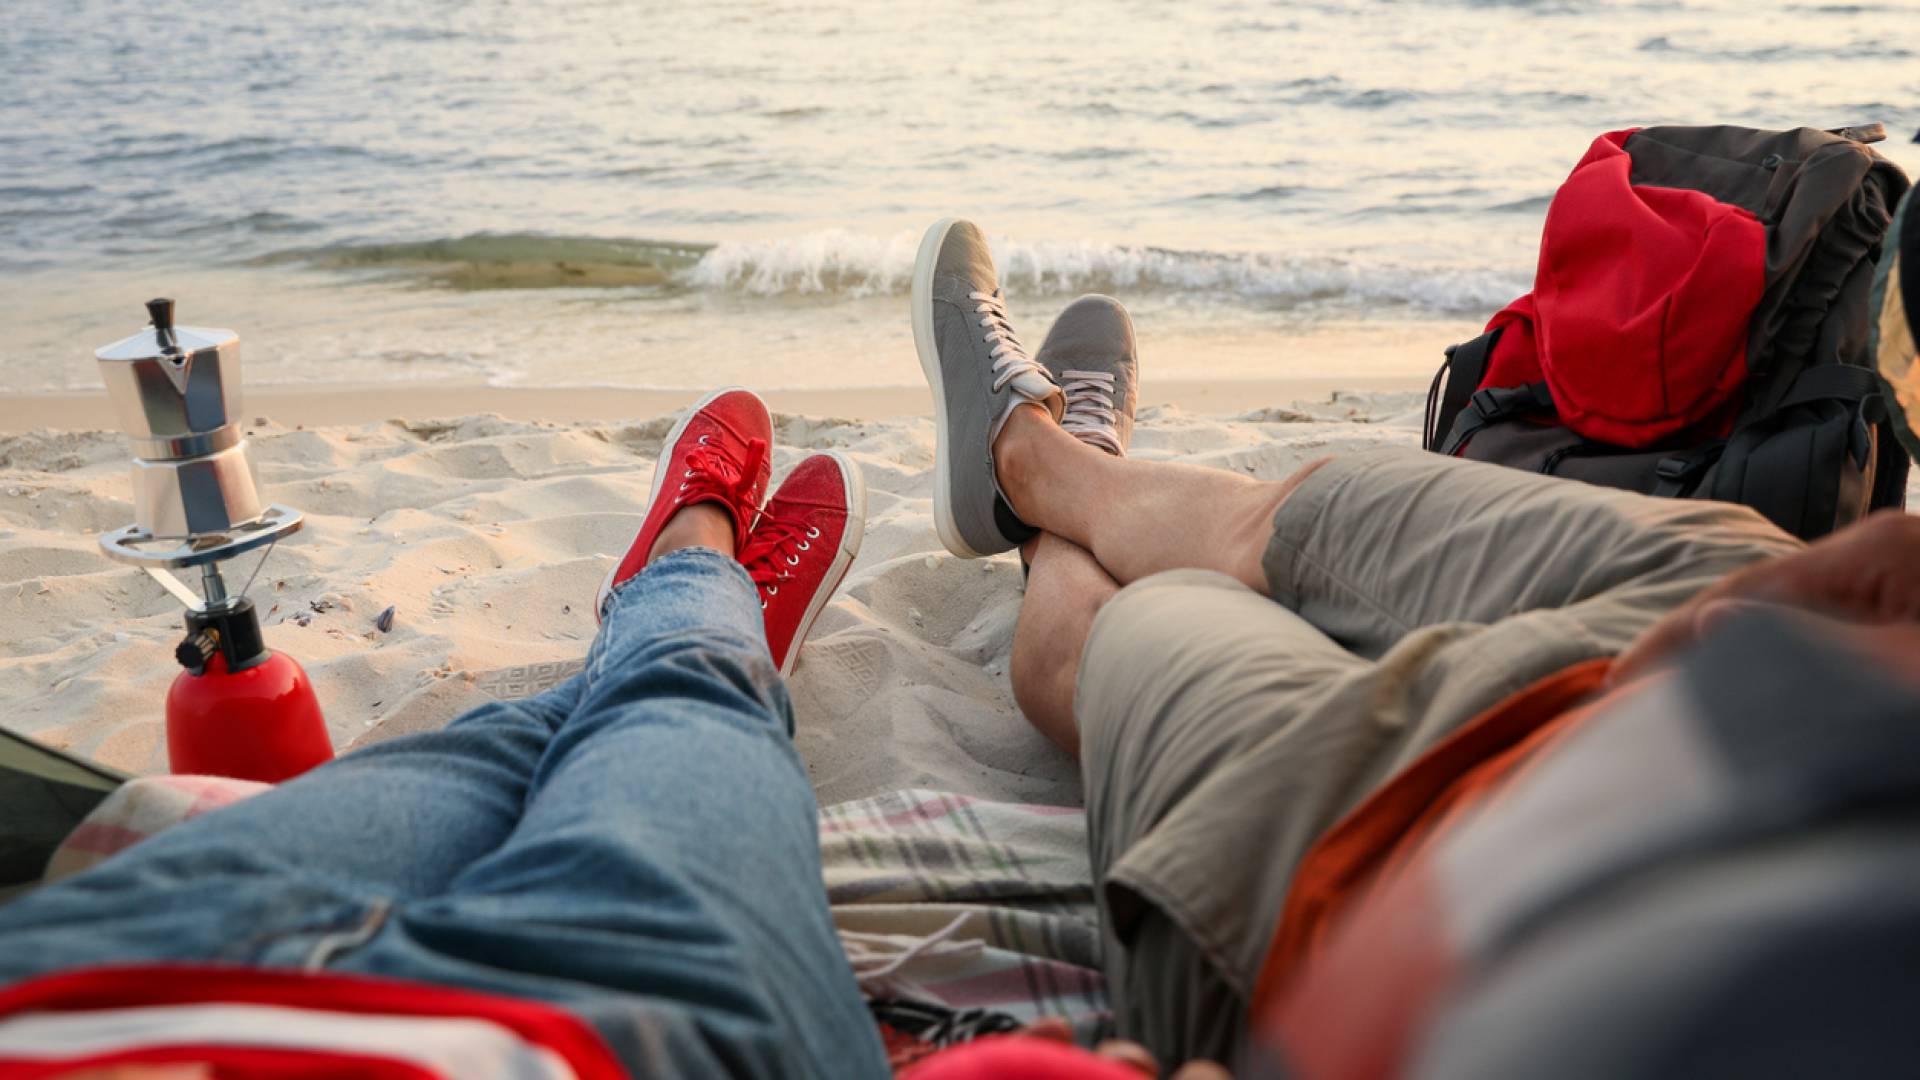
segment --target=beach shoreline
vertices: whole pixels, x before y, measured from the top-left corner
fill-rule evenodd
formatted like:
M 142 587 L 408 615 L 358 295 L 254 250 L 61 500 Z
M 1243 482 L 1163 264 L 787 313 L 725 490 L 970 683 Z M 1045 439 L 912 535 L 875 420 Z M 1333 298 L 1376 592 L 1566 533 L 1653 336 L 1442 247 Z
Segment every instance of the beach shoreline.
M 290 428 L 375 423 L 390 420 L 496 415 L 512 420 L 569 423 L 652 418 L 681 408 L 707 391 L 699 389 L 641 389 L 618 387 L 504 387 L 468 382 L 269 385 L 245 390 L 244 412 L 247 422 L 259 418 Z M 1331 375 L 1250 379 L 1141 381 L 1140 406 L 1169 406 L 1193 413 L 1234 415 L 1265 406 L 1345 395 L 1425 391 L 1418 379 L 1396 376 Z M 849 420 L 885 420 L 932 416 L 930 393 L 922 386 L 758 390 L 776 412 Z M 42 430 L 83 431 L 119 429 L 110 402 L 103 390 L 84 392 L 25 392 L 0 395 L 0 433 L 17 434 Z

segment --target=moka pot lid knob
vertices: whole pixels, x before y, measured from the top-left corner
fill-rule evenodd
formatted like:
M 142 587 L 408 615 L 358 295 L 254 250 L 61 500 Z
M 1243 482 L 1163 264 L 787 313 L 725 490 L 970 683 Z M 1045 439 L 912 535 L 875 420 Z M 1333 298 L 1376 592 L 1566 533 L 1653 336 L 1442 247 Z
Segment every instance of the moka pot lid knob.
M 175 326 L 173 319 L 175 301 L 168 298 L 157 298 L 146 303 L 150 321 L 148 326 L 135 334 L 96 350 L 96 358 L 102 362 L 159 359 L 190 358 L 196 353 L 218 349 L 238 340 L 237 334 L 228 329 Z

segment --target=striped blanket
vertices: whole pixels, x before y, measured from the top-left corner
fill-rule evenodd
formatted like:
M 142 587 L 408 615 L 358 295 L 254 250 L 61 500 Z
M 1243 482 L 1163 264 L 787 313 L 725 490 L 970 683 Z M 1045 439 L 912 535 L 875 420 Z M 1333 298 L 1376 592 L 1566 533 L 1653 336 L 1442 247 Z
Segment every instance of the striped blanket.
M 1110 1027 L 1082 814 L 1078 809 L 1000 803 L 927 790 L 905 790 L 827 807 L 820 817 L 821 856 L 832 913 L 859 983 L 881 1019 L 930 1047 L 1045 1016 L 1067 1017 L 1085 1042 L 1105 1037 Z M 106 799 L 69 838 L 49 865 L 48 880 L 70 876 L 162 829 L 265 789 L 264 785 L 203 777 L 151 776 L 128 782 Z M 915 1048 L 895 1046 L 897 1063 L 916 1057 Z
M 821 854 L 832 914 L 863 990 L 871 1001 L 898 999 L 1006 1015 L 1023 1022 L 1045 1016 L 1065 1016 L 1084 1040 L 1104 1037 L 1110 1026 L 1082 810 L 1001 803 L 934 791 L 906 790 L 828 807 L 821 814 Z

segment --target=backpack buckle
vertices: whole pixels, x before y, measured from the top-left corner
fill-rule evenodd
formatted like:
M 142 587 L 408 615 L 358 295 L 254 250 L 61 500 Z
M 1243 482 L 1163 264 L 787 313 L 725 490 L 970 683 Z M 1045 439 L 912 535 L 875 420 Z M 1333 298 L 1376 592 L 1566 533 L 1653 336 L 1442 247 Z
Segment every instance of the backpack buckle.
M 1673 497 L 1683 494 L 1689 486 L 1698 481 L 1702 475 L 1719 461 L 1724 448 L 1723 444 L 1714 444 L 1682 456 L 1668 457 L 1661 460 L 1655 467 L 1655 476 L 1661 481 L 1655 493 L 1664 497 Z
M 1655 467 L 1655 475 L 1658 481 L 1652 494 L 1659 497 L 1671 498 L 1687 496 L 1702 474 L 1717 461 L 1719 456 L 1717 452 L 1703 452 L 1684 457 L 1670 457 L 1662 459 Z
M 1685 481 L 1700 469 L 1700 462 L 1685 458 L 1664 458 L 1657 464 L 1655 472 L 1660 479 L 1678 483 Z
M 1550 393 L 1543 382 L 1510 388 L 1487 388 L 1476 391 L 1470 398 L 1471 407 L 1485 420 L 1494 421 L 1525 413 L 1554 410 L 1554 404 Z

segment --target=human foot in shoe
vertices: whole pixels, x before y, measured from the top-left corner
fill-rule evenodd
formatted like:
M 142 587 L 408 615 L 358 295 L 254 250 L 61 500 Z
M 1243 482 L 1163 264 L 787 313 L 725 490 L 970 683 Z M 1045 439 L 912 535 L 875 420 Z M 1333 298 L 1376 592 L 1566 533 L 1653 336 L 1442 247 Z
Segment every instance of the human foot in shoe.
M 936 428 L 935 527 L 944 546 L 959 557 L 981 557 L 1014 548 L 1035 532 L 1019 519 L 1001 492 L 994 471 L 992 445 L 1009 417 L 1022 405 L 1038 405 L 1058 419 L 1065 401 L 1053 378 L 1026 351 L 1014 334 L 984 234 L 970 222 L 947 218 L 930 226 L 919 249 L 912 288 L 912 319 L 918 355 L 934 396 Z
M 770 650 L 783 676 L 791 673 L 806 635 L 844 577 L 859 550 L 864 532 L 865 483 L 856 463 L 835 451 L 810 456 L 791 472 L 767 504 L 739 556 L 759 588 Z
M 609 572 L 596 597 L 596 614 L 602 616 L 615 589 L 640 572 L 653 557 L 663 532 L 681 508 L 711 504 L 726 514 L 733 527 L 733 551 L 743 551 L 770 478 L 771 421 L 764 403 L 749 390 L 730 388 L 716 391 L 695 404 L 666 437 L 655 471 L 646 517 L 624 557 Z
M 1059 427 L 1085 444 L 1115 456 L 1125 456 L 1132 432 L 1137 399 L 1138 362 L 1133 325 L 1124 305 L 1109 296 L 1091 294 L 1075 300 L 1058 316 L 1035 357 L 1063 389 L 1065 404 Z M 1037 537 L 1022 544 L 1020 551 L 1023 573 L 1029 573 L 1038 545 Z
M 1138 364 L 1133 325 L 1123 304 L 1103 295 L 1087 295 L 1071 303 L 1055 321 L 1035 358 L 1063 389 L 1065 405 L 1060 427 L 1080 440 L 1115 456 L 1124 456 L 1132 431 L 1137 398 Z

